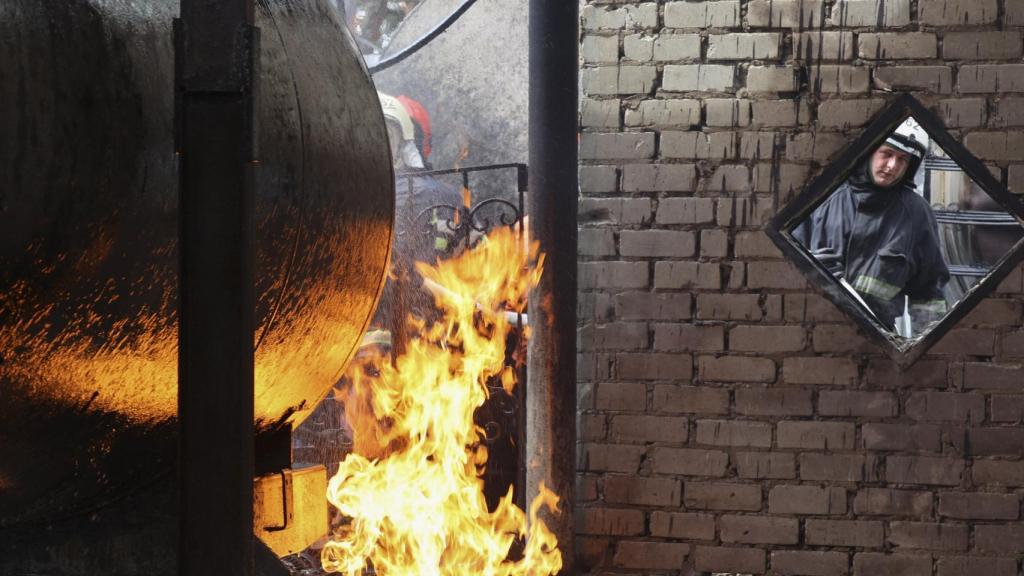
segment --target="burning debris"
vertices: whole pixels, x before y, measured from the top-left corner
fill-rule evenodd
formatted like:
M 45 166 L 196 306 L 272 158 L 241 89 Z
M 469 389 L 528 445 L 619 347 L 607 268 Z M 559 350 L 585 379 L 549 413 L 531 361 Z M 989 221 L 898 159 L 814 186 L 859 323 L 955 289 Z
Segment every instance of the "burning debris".
M 474 412 L 487 400 L 487 382 L 497 379 L 509 394 L 517 384 L 516 370 L 506 365 L 506 337 L 515 325 L 507 310 L 523 311 L 528 290 L 538 282 L 542 268 L 536 245 L 527 248 L 514 231 L 501 227 L 462 255 L 433 265 L 416 264 L 426 284 L 443 287 L 433 293 L 442 318 L 431 323 L 411 316 L 408 321 L 420 329 L 403 354 L 393 359 L 377 354 L 366 359 L 351 373 L 351 383 L 342 391 L 347 421 L 354 432 L 355 446 L 328 485 L 328 497 L 343 519 L 321 554 L 323 570 L 357 576 L 371 570 L 380 575 L 540 575 L 557 573 L 563 564 L 555 537 L 536 516 L 541 505 L 557 511 L 558 497 L 543 487 L 531 504 L 529 518 L 514 502 L 511 488 L 492 512 L 485 501 L 481 471 L 488 458 L 484 430 L 474 423 Z

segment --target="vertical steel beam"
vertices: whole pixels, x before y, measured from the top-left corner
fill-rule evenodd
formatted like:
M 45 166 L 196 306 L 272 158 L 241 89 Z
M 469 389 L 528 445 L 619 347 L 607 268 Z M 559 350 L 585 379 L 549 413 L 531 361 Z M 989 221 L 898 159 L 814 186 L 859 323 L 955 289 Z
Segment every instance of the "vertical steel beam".
M 576 0 L 529 0 L 529 192 L 528 211 L 532 238 L 539 241 L 546 258 L 541 282 L 531 295 L 529 309 L 532 338 L 529 343 L 527 433 L 527 494 L 535 495 L 541 481 L 563 498 L 561 515 L 545 518 L 558 539 L 565 563 L 564 574 L 573 574 L 573 492 L 575 475 L 576 369 L 576 309 L 578 157 L 577 146 L 578 4 Z
M 179 573 L 183 576 L 254 575 L 253 509 L 252 505 L 254 452 L 253 424 L 254 288 L 252 161 L 255 157 L 254 134 L 254 79 L 258 52 L 252 0 L 182 0 L 176 31 L 177 144 L 180 161 L 180 295 L 179 307 L 180 530 Z

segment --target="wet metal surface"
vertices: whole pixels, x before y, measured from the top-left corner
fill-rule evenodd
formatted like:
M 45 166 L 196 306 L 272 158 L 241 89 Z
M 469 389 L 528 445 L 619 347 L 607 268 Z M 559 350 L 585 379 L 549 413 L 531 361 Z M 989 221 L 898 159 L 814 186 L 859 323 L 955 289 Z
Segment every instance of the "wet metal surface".
M 49 518 L 91 506 L 170 465 L 174 454 L 173 422 L 177 407 L 177 178 L 174 146 L 173 51 L 171 23 L 178 5 L 166 0 L 4 0 L 0 10 L 0 144 L 0 366 L 0 526 Z M 384 125 L 376 96 L 349 37 L 324 1 L 258 1 L 256 23 L 261 30 L 260 104 L 257 111 L 258 165 L 254 170 L 256 200 L 256 420 L 261 429 L 286 419 L 298 420 L 333 383 L 354 350 L 378 296 L 388 257 L 393 215 L 393 181 Z

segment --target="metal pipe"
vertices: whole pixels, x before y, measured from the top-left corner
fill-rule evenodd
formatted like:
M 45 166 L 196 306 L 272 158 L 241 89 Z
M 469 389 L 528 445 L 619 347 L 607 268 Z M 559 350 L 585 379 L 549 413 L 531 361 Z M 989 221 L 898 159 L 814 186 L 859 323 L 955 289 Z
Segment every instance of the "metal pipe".
M 253 437 L 254 287 L 254 222 L 252 172 L 255 157 L 254 84 L 258 55 L 253 0 L 182 0 L 176 28 L 177 147 L 180 154 L 180 223 L 179 382 L 180 449 L 179 454 L 180 509 L 179 572 L 182 576 L 229 575 L 250 576 L 254 575 L 253 498 L 254 441 Z
M 531 294 L 529 303 L 532 337 L 529 343 L 527 411 L 527 494 L 532 498 L 542 482 L 562 498 L 561 513 L 544 519 L 558 538 L 564 562 L 563 574 L 573 574 L 573 492 L 575 475 L 576 413 L 576 309 L 578 157 L 577 147 L 578 3 L 574 1 L 529 0 L 529 176 L 528 211 L 532 238 L 538 241 L 546 259 L 540 284 Z

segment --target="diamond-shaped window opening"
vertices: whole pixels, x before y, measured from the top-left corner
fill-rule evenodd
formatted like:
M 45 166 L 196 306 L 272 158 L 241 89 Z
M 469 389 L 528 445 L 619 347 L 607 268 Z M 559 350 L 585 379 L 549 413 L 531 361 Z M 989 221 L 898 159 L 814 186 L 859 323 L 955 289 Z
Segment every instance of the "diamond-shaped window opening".
M 984 165 L 947 132 L 940 119 L 909 94 L 899 95 L 838 158 L 833 162 L 772 220 L 767 231 L 775 243 L 837 306 L 849 315 L 902 366 L 909 366 L 982 300 L 1024 257 L 1024 199 L 1005 190 Z

